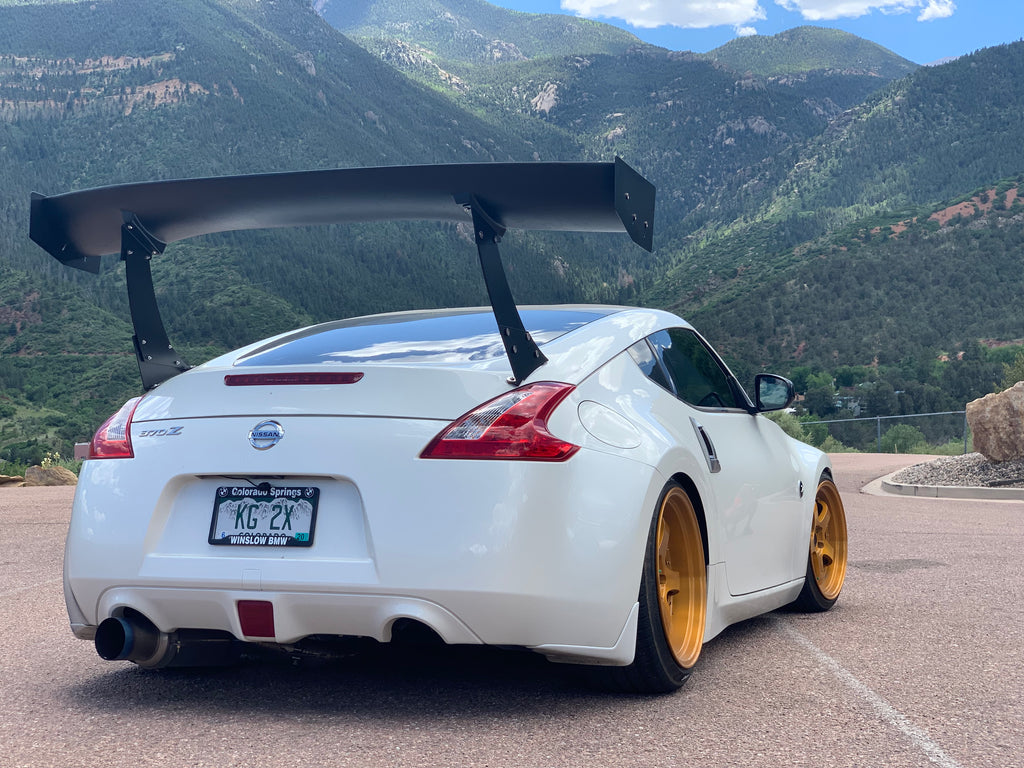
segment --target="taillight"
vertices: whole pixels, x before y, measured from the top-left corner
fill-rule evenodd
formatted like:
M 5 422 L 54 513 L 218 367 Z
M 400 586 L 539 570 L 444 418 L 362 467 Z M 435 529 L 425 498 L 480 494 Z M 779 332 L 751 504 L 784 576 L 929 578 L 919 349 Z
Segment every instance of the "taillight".
M 359 382 L 365 375 L 361 372 L 290 372 L 286 373 L 238 374 L 224 375 L 224 382 L 226 386 L 256 386 L 289 385 L 322 385 L 351 384 Z
M 512 391 L 488 401 L 456 420 L 435 437 L 421 453 L 421 458 L 524 460 L 557 462 L 568 460 L 580 447 L 557 438 L 548 431 L 547 419 L 560 402 L 575 389 L 574 385 L 552 382 L 539 382 Z
M 130 435 L 131 420 L 137 405 L 142 398 L 138 397 L 129 400 L 97 430 L 90 444 L 88 459 L 134 458 Z

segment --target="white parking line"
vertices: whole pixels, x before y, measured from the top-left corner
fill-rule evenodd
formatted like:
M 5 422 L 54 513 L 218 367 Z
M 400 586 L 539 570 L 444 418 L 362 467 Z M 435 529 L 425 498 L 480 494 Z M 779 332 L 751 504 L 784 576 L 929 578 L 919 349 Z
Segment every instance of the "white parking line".
M 62 579 L 58 578 L 56 579 L 52 579 L 39 583 L 21 587 L 11 590 L 0 592 L 0 599 L 16 595 L 28 591 L 48 586 L 57 583 L 61 583 Z
M 778 620 L 777 625 L 783 633 L 810 652 L 819 663 L 830 671 L 872 707 L 885 722 L 902 733 L 934 763 L 945 768 L 963 768 L 963 766 L 945 753 L 935 742 L 931 740 L 926 732 L 912 723 L 906 716 L 887 702 L 797 630 L 782 620 Z

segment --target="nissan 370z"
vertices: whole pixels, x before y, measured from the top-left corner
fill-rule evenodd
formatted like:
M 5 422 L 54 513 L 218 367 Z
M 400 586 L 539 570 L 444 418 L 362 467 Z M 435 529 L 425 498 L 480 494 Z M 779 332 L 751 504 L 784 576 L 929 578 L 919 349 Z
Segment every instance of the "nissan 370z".
M 386 642 L 411 625 L 450 643 L 522 647 L 559 662 L 583 665 L 597 682 L 614 690 L 670 692 L 688 678 L 705 644 L 732 623 L 787 605 L 806 611 L 825 611 L 835 603 L 845 578 L 847 542 L 844 510 L 826 454 L 789 437 L 763 413 L 789 407 L 794 388 L 781 376 L 758 375 L 749 394 L 700 334 L 681 318 L 660 310 L 605 306 L 515 306 L 497 252 L 507 229 L 623 232 L 649 250 L 653 235 L 654 188 L 624 162 L 550 163 L 393 167 L 144 183 L 32 198 L 32 238 L 63 263 L 93 272 L 107 253 L 124 258 L 144 395 L 129 401 L 98 429 L 82 468 L 67 540 L 63 586 L 74 635 L 93 641 L 101 657 L 151 667 L 212 663 L 251 643 L 298 647 L 312 639 L 360 637 Z M 148 263 L 174 241 L 206 233 L 260 227 L 337 223 L 382 218 L 452 220 L 472 225 L 492 306 L 395 313 L 335 321 L 284 333 L 190 368 L 167 340 L 153 290 Z

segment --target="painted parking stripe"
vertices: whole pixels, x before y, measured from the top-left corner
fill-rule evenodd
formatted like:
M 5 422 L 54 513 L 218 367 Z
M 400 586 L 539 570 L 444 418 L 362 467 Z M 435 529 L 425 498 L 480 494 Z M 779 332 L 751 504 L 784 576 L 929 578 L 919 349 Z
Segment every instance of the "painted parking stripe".
M 783 621 L 777 619 L 776 623 L 783 633 L 811 653 L 814 658 L 873 708 L 883 721 L 903 734 L 934 763 L 944 768 L 965 768 L 944 752 L 928 735 L 925 731 L 912 723 L 904 714 L 888 703 L 870 688 L 859 680 L 834 659 L 815 645 L 796 629 Z

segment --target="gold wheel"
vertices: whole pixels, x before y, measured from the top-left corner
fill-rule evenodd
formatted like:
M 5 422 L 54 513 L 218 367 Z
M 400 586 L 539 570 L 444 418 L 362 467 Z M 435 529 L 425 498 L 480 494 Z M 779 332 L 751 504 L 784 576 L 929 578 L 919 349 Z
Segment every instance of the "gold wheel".
M 844 582 L 847 565 L 848 540 L 844 508 L 837 487 L 829 480 L 823 480 L 819 485 L 816 493 L 814 514 L 810 542 L 810 561 L 812 573 L 821 596 L 827 601 L 836 601 Z
M 706 615 L 706 569 L 700 530 L 693 504 L 685 491 L 678 487 L 671 487 L 665 496 L 659 511 L 656 533 L 657 573 L 657 589 L 660 617 L 669 648 L 677 664 L 685 670 L 694 666 L 702 649 Z

